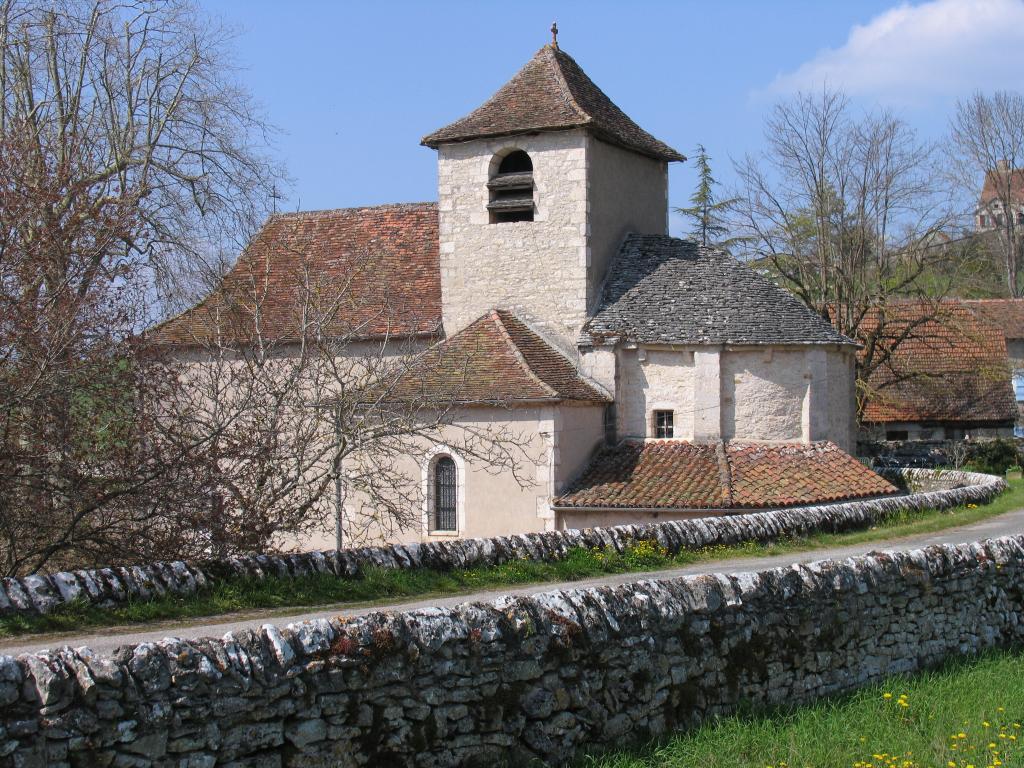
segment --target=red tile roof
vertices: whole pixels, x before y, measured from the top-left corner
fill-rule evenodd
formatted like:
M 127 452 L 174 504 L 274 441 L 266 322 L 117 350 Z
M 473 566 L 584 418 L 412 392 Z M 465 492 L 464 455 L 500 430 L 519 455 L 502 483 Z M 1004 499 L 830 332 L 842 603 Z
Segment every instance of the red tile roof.
M 486 102 L 468 115 L 424 137 L 421 143 L 434 148 L 444 143 L 546 130 L 560 130 L 578 127 L 589 130 L 602 139 L 664 161 L 683 161 L 684 156 L 642 129 L 618 108 L 590 79 L 570 56 L 557 47 L 546 45 L 509 81 Z
M 990 171 L 986 175 L 981 195 L 981 204 L 986 205 L 1000 198 L 1000 195 L 1004 193 L 1006 182 L 1006 170 Z M 1012 201 L 1024 202 L 1024 169 L 1017 168 L 1009 172 L 1009 194 Z
M 886 321 L 877 342 L 883 348 L 907 333 L 907 337 L 897 344 L 888 362 L 874 371 L 868 378 L 869 391 L 862 418 L 867 423 L 927 421 L 974 423 L 981 422 L 1014 422 L 1017 411 L 1012 388 L 1004 335 L 983 321 L 963 303 L 950 301 L 938 305 L 920 302 L 904 302 L 886 306 Z M 870 319 L 861 326 L 870 329 Z M 859 354 L 867 355 L 866 346 Z
M 400 376 L 390 395 L 395 400 L 476 404 L 510 404 L 518 402 L 555 401 L 610 402 L 610 397 L 581 376 L 573 363 L 512 314 L 501 310 L 492 310 L 458 333 L 429 350 L 413 369 Z
M 784 445 L 730 444 L 727 450 L 732 484 L 733 506 L 738 507 L 794 506 L 889 494 L 897 491 L 893 485 L 830 442 Z
M 275 215 L 269 219 L 224 278 L 220 287 L 195 307 L 148 331 L 147 338 L 157 344 L 205 344 L 218 336 L 229 341 L 250 340 L 255 334 L 257 316 L 265 338 L 281 341 L 300 337 L 302 297 L 312 299 L 307 309 L 319 314 L 323 332 L 330 336 L 354 338 L 431 335 L 438 333 L 441 325 L 441 301 L 437 204 L 417 203 Z
M 804 505 L 890 494 L 898 490 L 890 483 L 828 441 L 810 444 L 761 444 L 739 443 L 694 444 L 676 440 L 658 441 L 627 441 L 601 451 L 567 492 L 554 501 L 555 508 L 710 509 L 768 508 Z
M 985 322 L 1002 330 L 1006 339 L 1024 339 L 1024 299 L 975 299 L 961 301 Z

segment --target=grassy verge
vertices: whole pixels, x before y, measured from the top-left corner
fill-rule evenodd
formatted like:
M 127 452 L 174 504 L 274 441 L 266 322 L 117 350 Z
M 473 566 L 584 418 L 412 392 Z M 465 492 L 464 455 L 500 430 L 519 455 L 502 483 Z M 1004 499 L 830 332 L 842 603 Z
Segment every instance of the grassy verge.
M 170 596 L 147 601 L 130 602 L 107 610 L 82 603 L 69 604 L 45 616 L 13 616 L 0 618 L 0 637 L 49 632 L 66 632 L 89 628 L 216 616 L 251 610 L 379 602 L 405 598 L 472 593 L 480 590 L 535 583 L 572 581 L 612 573 L 650 571 L 696 563 L 740 557 L 768 557 L 928 533 L 973 522 L 1024 506 L 1024 481 L 1012 481 L 1010 490 L 985 506 L 970 505 L 949 510 L 900 514 L 868 530 L 839 534 L 821 534 L 769 543 L 714 547 L 698 552 L 684 552 L 671 556 L 653 544 L 643 541 L 626 553 L 575 549 L 562 561 L 548 562 L 518 561 L 502 565 L 447 571 L 370 569 L 358 579 L 340 579 L 326 574 L 292 579 L 231 579 L 189 596 Z
M 805 766 L 863 768 L 992 768 L 1024 765 L 1024 654 L 1004 651 L 968 661 L 962 660 L 912 678 L 895 678 L 841 699 L 824 701 L 813 705 L 758 715 L 740 715 L 721 718 L 687 734 L 681 734 L 643 748 L 587 758 L 580 763 L 591 768 L 799 768 Z

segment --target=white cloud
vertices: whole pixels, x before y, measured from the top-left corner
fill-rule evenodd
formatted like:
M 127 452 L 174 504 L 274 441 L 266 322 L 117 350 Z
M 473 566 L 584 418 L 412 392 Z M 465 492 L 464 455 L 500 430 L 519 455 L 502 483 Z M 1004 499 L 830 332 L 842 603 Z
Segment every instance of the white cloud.
M 886 101 L 896 98 L 902 101 L 929 101 L 930 97 L 959 95 L 979 89 L 1023 89 L 1024 82 L 1024 0 L 934 0 L 916 5 L 904 4 L 882 13 L 863 25 L 854 26 L 842 47 L 824 50 L 792 72 L 778 76 L 766 90 L 772 93 L 819 89 L 824 84 L 845 90 L 852 95 L 868 95 Z

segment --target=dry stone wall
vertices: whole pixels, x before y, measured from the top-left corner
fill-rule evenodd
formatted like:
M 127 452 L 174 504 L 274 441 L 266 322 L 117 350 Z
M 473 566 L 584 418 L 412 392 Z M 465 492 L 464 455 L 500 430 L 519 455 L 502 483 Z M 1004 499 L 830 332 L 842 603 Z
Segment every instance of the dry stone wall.
M 731 575 L 712 575 L 648 581 L 595 589 L 574 589 L 451 608 L 316 621 L 198 641 L 169 640 L 123 648 L 106 658 L 82 649 L 0 658 L 0 764 L 12 766 L 130 766 L 164 768 L 315 766 L 436 766 L 562 763 L 581 750 L 614 746 L 693 725 L 745 703 L 756 706 L 807 701 L 848 691 L 891 674 L 909 672 L 952 657 L 1020 643 L 1024 634 L 1024 536 Z
M 968 503 L 985 503 L 1008 487 L 1002 478 L 970 472 L 909 469 L 901 472 L 911 486 L 927 489 L 905 495 L 835 504 L 658 523 L 536 533 L 484 539 L 466 539 L 282 555 L 255 555 L 201 563 L 178 562 L 55 573 L 3 579 L 0 585 L 0 615 L 19 613 L 47 613 L 67 602 L 82 600 L 102 606 L 172 594 L 190 594 L 220 579 L 236 577 L 263 578 L 270 576 L 284 578 L 323 573 L 352 578 L 367 566 L 386 568 L 428 567 L 441 570 L 503 563 L 518 559 L 547 560 L 561 558 L 573 547 L 611 547 L 620 552 L 640 540 L 656 540 L 671 553 L 746 542 L 764 542 L 819 532 L 835 533 L 866 528 L 904 510 L 944 509 Z

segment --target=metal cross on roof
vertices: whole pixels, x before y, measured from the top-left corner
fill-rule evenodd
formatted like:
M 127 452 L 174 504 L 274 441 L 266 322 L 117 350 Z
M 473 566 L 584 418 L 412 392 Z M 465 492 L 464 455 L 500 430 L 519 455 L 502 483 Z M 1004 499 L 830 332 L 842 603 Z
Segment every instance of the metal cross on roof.
M 551 27 L 552 39 L 552 46 L 557 49 L 558 46 L 557 38 L 558 32 L 557 23 L 554 21 Z

